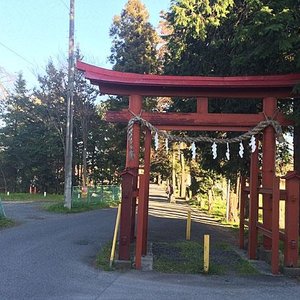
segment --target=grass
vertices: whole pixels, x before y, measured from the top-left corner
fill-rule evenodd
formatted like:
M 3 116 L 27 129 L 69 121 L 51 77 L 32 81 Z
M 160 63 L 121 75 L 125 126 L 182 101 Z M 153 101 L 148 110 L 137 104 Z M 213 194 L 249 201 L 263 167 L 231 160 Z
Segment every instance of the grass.
M 0 229 L 11 227 L 15 225 L 15 222 L 12 220 L 8 218 L 4 217 L 0 217 Z
M 153 266 L 155 270 L 160 272 L 175 273 L 193 273 L 191 274 L 200 273 L 203 271 L 203 249 L 199 242 L 189 241 L 181 241 L 179 242 L 174 242 L 170 243 L 166 242 L 153 243 L 154 262 Z
M 102 248 L 98 254 L 96 258 L 96 267 L 101 269 L 102 270 L 106 271 L 110 271 L 114 269 L 110 268 L 110 255 L 112 244 L 110 241 L 109 243 L 105 244 Z
M 1 192 L 0 197 L 2 200 L 3 201 L 46 201 L 44 202 L 51 201 L 60 201 L 63 199 L 63 195 L 53 194 L 47 194 L 47 196 L 45 197 L 41 194 L 20 193 L 10 193 L 9 195 L 2 193 Z
M 112 207 L 117 205 L 119 203 L 115 202 L 109 202 L 103 201 L 95 203 L 93 202 L 89 202 L 77 201 L 72 203 L 72 207 L 70 211 L 68 208 L 64 207 L 64 203 L 63 201 L 59 201 L 59 202 L 48 204 L 44 206 L 45 209 L 50 212 L 61 213 L 78 213 L 93 210 Z
M 201 243 L 194 241 L 180 241 L 176 242 L 158 242 L 153 244 L 154 264 L 154 268 L 156 271 L 168 273 L 184 273 L 195 274 L 204 273 L 203 266 L 203 247 Z M 221 243 L 213 246 L 212 245 L 210 257 L 210 266 L 208 274 L 221 275 L 227 274 L 246 275 L 251 275 L 258 274 L 258 272 L 248 261 L 243 259 L 233 250 L 229 244 Z

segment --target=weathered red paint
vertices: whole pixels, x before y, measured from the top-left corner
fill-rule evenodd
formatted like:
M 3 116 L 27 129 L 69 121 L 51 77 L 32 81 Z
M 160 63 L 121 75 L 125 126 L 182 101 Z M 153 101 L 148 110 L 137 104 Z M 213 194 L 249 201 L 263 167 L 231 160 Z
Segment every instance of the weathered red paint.
M 134 176 L 135 176 L 135 171 L 127 169 L 122 173 L 122 191 L 121 214 L 120 222 L 119 255 L 119 260 L 130 260 L 130 243 L 131 221 L 131 212 L 133 192 L 132 188 Z
M 250 191 L 249 214 L 249 227 L 248 250 L 248 257 L 251 259 L 256 259 L 257 241 L 257 232 L 258 210 L 258 175 L 259 171 L 258 152 L 258 148 L 251 154 L 250 177 Z
M 208 127 L 211 126 L 215 128 L 217 126 L 222 129 L 225 126 L 227 130 L 231 127 L 234 131 L 234 127 L 244 128 L 247 132 L 248 128 L 252 128 L 260 122 L 265 120 L 265 116 L 264 113 L 254 114 L 246 114 L 204 113 L 206 112 L 201 113 L 201 117 L 199 117 L 199 113 L 173 113 L 142 112 L 141 117 L 149 122 L 153 125 L 162 128 L 169 126 L 178 130 L 180 130 L 179 128 L 184 126 L 188 128 L 190 126 L 204 126 Z M 116 123 L 127 123 L 134 116 L 127 110 L 120 111 L 107 111 L 105 117 L 106 121 Z M 278 122 L 284 126 L 293 125 L 293 122 L 285 118 L 282 113 L 278 113 L 274 117 Z
M 121 210 L 120 231 L 122 230 L 122 234 L 123 238 L 121 241 L 122 245 L 119 250 L 119 260 L 128 260 L 129 256 L 130 242 L 134 241 L 135 229 L 136 201 L 138 166 L 139 168 L 139 158 L 140 136 L 140 124 L 134 124 L 132 142 L 133 140 L 133 149 L 135 156 L 131 158 L 128 150 L 126 157 L 126 168 L 131 171 L 129 172 L 133 179 L 129 182 L 126 178 L 126 183 L 125 191 L 126 189 L 126 194 L 129 198 L 124 201 L 122 196 Z M 129 99 L 129 109 L 136 114 L 140 112 L 142 108 L 142 97 L 139 95 L 131 95 Z M 122 194 L 125 193 L 122 188 Z M 126 149 L 129 149 L 128 144 Z M 120 239 L 122 238 L 120 234 Z M 126 213 L 124 212 L 126 209 Z
M 144 175 L 140 173 L 139 178 L 139 187 L 138 206 L 137 229 L 136 246 L 135 261 L 136 269 L 141 269 L 141 262 L 143 243 L 143 230 L 145 225 L 144 222 L 144 216 L 146 208 L 145 201 L 146 203 L 145 194 L 145 184 Z
M 241 184 L 240 192 L 241 190 L 240 199 L 240 210 L 239 229 L 239 245 L 240 249 L 244 249 L 244 235 L 245 217 L 245 208 L 248 195 L 248 192 L 245 191 L 246 183 L 246 179 L 243 175 L 243 177 L 241 177 L 240 186 Z
M 207 114 L 208 112 L 208 99 L 207 97 L 203 98 L 199 98 L 201 97 L 197 98 L 197 113 L 200 114 Z
M 85 77 L 91 81 L 91 83 L 99 86 L 101 93 L 120 95 L 128 95 L 137 94 L 145 96 L 172 96 L 195 97 L 228 97 L 235 98 L 278 97 L 288 97 L 292 95 L 292 90 L 296 83 L 300 82 L 300 74 L 279 75 L 271 76 L 247 76 L 225 77 L 184 76 L 175 76 L 140 74 L 120 72 L 110 70 L 91 65 L 78 61 L 76 65 L 79 70 L 84 71 Z
M 299 193 L 300 189 L 300 176 L 295 172 L 288 172 L 285 177 L 286 181 L 286 189 L 287 193 L 285 213 L 285 235 L 284 258 L 284 262 L 285 266 L 290 267 L 298 267 L 298 251 L 299 229 L 299 205 L 300 197 Z
M 265 128 L 263 134 L 263 154 L 262 177 L 262 184 L 264 188 L 273 188 L 273 179 L 275 175 L 275 156 L 276 148 L 275 131 L 273 127 L 269 126 L 270 127 Z M 263 194 L 263 224 L 266 229 L 271 230 L 272 224 L 272 196 L 269 194 Z M 264 98 L 263 101 L 263 111 L 266 117 L 270 118 L 274 117 L 277 111 L 277 100 L 274 98 Z M 272 245 L 271 244 L 271 238 L 264 236 L 263 244 L 265 249 L 270 250 Z
M 274 274 L 278 274 L 279 272 L 279 212 L 280 190 L 280 178 L 278 177 L 274 177 L 273 183 L 272 204 L 272 252 L 271 265 L 272 273 Z
M 145 133 L 145 139 L 144 146 L 145 144 L 144 161 L 144 172 L 145 190 L 144 188 L 145 194 L 145 205 L 144 216 L 143 239 L 142 254 L 145 255 L 147 254 L 147 242 L 148 234 L 147 236 L 148 230 L 148 218 L 149 198 L 149 194 L 150 174 L 150 165 L 151 145 L 152 135 L 150 130 L 146 128 Z

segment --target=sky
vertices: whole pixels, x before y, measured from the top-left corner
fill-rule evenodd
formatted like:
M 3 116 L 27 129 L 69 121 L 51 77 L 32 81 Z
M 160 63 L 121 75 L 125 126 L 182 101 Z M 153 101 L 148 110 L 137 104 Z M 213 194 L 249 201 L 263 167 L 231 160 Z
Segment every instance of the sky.
M 10 81 L 14 79 L 19 72 L 22 72 L 29 88 L 31 88 L 37 85 L 36 76 L 43 73 L 46 65 L 51 57 L 55 63 L 57 60 L 65 62 L 68 52 L 69 18 L 69 0 L 0 0 L 0 61 L 1 75 L 0 80 L 8 85 Z M 75 0 L 75 45 L 79 46 L 84 56 L 84 61 L 88 63 L 94 64 L 102 67 L 111 68 L 107 60 L 110 53 L 111 41 L 109 37 L 109 31 L 114 15 L 119 15 L 124 7 L 127 0 Z M 150 14 L 150 21 L 153 26 L 157 27 L 159 20 L 160 11 L 169 9 L 170 4 L 170 0 L 143 0 Z

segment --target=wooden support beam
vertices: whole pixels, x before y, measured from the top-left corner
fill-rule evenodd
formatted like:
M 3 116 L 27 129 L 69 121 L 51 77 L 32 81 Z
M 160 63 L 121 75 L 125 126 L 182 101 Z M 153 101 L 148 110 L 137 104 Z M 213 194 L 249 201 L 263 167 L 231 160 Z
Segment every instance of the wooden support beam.
M 123 172 L 122 177 L 122 190 L 121 213 L 120 227 L 119 250 L 119 260 L 130 260 L 130 242 L 131 222 L 132 218 L 131 217 L 132 209 L 131 211 L 133 194 L 132 186 L 133 184 L 133 179 L 135 175 L 129 168 Z
M 248 193 L 246 191 L 245 193 L 246 179 L 245 177 L 241 177 L 240 186 L 241 184 L 240 193 L 240 210 L 239 229 L 239 245 L 240 249 L 244 249 L 244 238 L 245 214 L 245 210 L 246 202 L 248 197 Z
M 138 206 L 137 227 L 136 248 L 135 259 L 135 263 L 136 269 L 141 269 L 142 247 L 143 249 L 143 232 L 145 224 L 144 223 L 144 215 L 146 207 L 145 205 L 146 201 L 145 196 L 145 185 L 144 174 L 140 174 L 139 177 L 139 187 Z
M 300 176 L 297 175 L 296 172 L 288 172 L 285 177 L 286 181 L 286 187 L 287 195 L 285 211 L 285 235 L 284 258 L 284 265 L 288 267 L 298 267 L 298 251 L 299 229 L 299 205 L 300 197 L 299 193 L 300 189 Z
M 148 229 L 148 220 L 149 200 L 149 194 L 150 174 L 150 165 L 151 145 L 152 137 L 150 129 L 146 129 L 145 134 L 145 142 L 144 163 L 144 176 L 145 186 L 144 190 L 145 196 L 144 194 L 145 200 L 144 221 L 143 233 L 143 237 L 142 254 L 145 255 L 147 254 L 147 249 Z
M 145 96 L 174 96 L 193 97 L 242 98 L 258 98 L 274 96 L 282 98 L 285 97 L 293 97 L 292 91 L 294 86 L 299 82 L 300 74 L 277 75 L 269 76 L 246 76 L 224 77 L 183 76 L 177 76 L 127 73 L 109 70 L 91 65 L 78 61 L 76 64 L 77 68 L 85 72 L 85 77 L 91 81 L 91 83 L 99 86 L 101 93 L 105 93 L 115 95 L 124 95 L 139 94 Z
M 248 255 L 250 259 L 256 259 L 257 241 L 257 232 L 258 210 L 258 176 L 259 170 L 258 151 L 257 147 L 255 151 L 251 154 L 250 177 L 250 192 L 249 215 L 249 223 L 248 246 Z
M 133 129 L 132 143 L 134 154 L 132 158 L 129 151 L 130 147 L 129 141 L 127 141 L 126 164 L 126 171 L 123 176 L 122 181 L 122 197 L 121 210 L 120 233 L 120 239 L 119 260 L 130 260 L 130 242 L 134 240 L 135 224 L 136 198 L 137 183 L 137 179 L 139 163 L 140 132 L 140 124 L 134 124 Z M 129 99 L 129 109 L 136 114 L 140 114 L 142 107 L 142 97 L 139 95 L 131 95 Z M 130 179 L 128 177 L 130 174 Z
M 268 189 L 273 189 L 273 179 L 275 175 L 275 162 L 276 144 L 275 131 L 273 127 L 270 126 L 264 129 L 263 138 L 263 153 L 262 176 L 262 184 L 264 188 Z M 263 194 L 263 222 L 264 226 L 268 229 L 272 229 L 272 196 L 267 194 Z M 264 98 L 263 101 L 263 111 L 266 117 L 272 118 L 276 114 L 277 108 L 277 100 L 274 98 Z M 264 235 L 263 243 L 265 250 L 271 250 L 272 243 L 270 238 Z
M 233 126 L 235 127 L 227 126 L 214 126 L 198 125 L 194 126 L 182 125 L 156 125 L 154 126 L 160 130 L 173 131 L 209 131 L 216 132 L 214 131 L 226 132 L 230 131 L 231 132 L 246 132 L 253 128 L 255 126 Z
M 200 114 L 208 113 L 208 99 L 207 97 L 205 98 L 197 98 L 197 113 Z
M 265 116 L 263 113 L 255 114 L 244 114 L 200 113 L 167 113 L 147 112 L 143 112 L 141 117 L 155 126 L 175 126 L 179 130 L 186 130 L 183 128 L 200 126 L 224 128 L 234 130 L 234 127 L 244 128 L 243 127 L 251 128 L 255 126 L 260 122 L 265 120 Z M 120 111 L 107 111 L 105 117 L 106 121 L 114 123 L 127 123 L 134 116 L 127 110 Z M 294 123 L 288 120 L 279 112 L 276 116 L 276 120 L 284 126 L 291 125 Z M 140 110 L 138 110 L 135 114 L 140 114 Z
M 274 177 L 273 185 L 272 204 L 272 234 L 271 239 L 272 237 L 272 252 L 271 265 L 272 273 L 274 274 L 278 274 L 279 272 L 279 212 L 280 190 L 280 178 L 278 177 Z

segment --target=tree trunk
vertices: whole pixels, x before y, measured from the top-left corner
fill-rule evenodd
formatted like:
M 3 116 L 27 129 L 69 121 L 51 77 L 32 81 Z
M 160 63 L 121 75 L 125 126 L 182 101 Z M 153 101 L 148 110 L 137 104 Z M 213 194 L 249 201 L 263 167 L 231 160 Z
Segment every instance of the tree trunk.
M 185 165 L 185 160 L 184 155 L 182 152 L 180 156 L 181 164 L 181 185 L 180 196 L 181 198 L 185 198 L 186 196 L 186 182 Z
M 230 190 L 229 205 L 229 222 L 238 222 L 238 216 L 239 198 L 239 184 L 240 180 L 238 175 L 237 178 L 236 186 L 235 190 Z
M 83 186 L 87 186 L 87 152 L 88 128 L 87 120 L 85 119 L 89 118 L 87 116 L 83 116 L 81 121 L 82 127 L 82 134 L 83 146 L 82 159 L 83 163 L 82 182 Z
M 208 191 L 208 212 L 210 213 L 212 211 L 213 201 L 212 191 L 210 188 Z
M 238 194 L 233 191 L 231 191 L 230 194 L 229 209 L 230 207 L 229 214 L 229 222 L 238 222 Z

